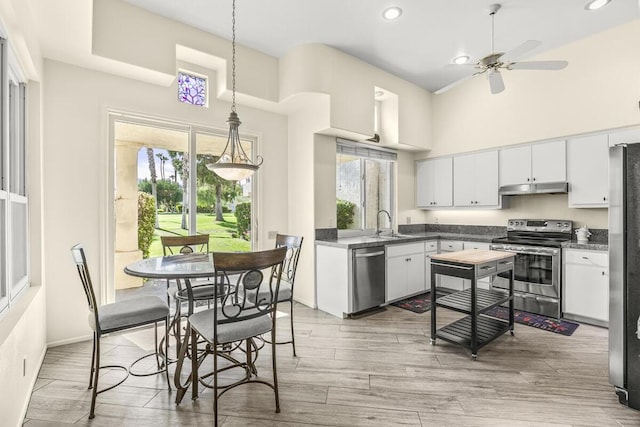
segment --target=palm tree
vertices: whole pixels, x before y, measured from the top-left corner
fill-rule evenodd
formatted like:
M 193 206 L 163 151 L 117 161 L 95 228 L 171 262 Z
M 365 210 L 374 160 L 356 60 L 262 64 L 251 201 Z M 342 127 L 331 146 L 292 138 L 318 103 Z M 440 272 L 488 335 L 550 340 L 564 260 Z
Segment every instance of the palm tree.
M 218 175 L 206 168 L 206 164 L 213 163 L 219 158 L 211 155 L 199 155 L 197 158 L 197 172 L 198 182 L 203 185 L 212 185 L 215 189 L 216 200 L 215 209 L 216 218 L 215 220 L 220 222 L 224 221 L 222 209 L 222 200 L 224 199 L 228 201 L 235 199 L 239 191 L 239 185 L 234 181 L 228 181 L 221 178 Z
M 167 159 L 168 160 L 170 159 L 167 157 L 162 153 L 157 153 L 156 156 L 157 157 L 160 159 L 161 163 L 161 179 L 164 180 L 165 178 L 165 170 L 164 166 Z
M 174 175 L 177 183 L 177 176 L 179 172 L 181 176 L 183 195 L 181 227 L 181 228 L 187 231 L 187 209 L 189 201 L 188 193 L 189 163 L 189 157 L 187 152 L 168 151 L 168 153 L 175 171 Z
M 151 180 L 152 190 L 152 194 L 154 201 L 155 229 L 159 228 L 158 216 L 157 211 L 157 177 L 155 165 L 155 161 L 153 148 L 146 147 L 148 159 L 149 169 Z

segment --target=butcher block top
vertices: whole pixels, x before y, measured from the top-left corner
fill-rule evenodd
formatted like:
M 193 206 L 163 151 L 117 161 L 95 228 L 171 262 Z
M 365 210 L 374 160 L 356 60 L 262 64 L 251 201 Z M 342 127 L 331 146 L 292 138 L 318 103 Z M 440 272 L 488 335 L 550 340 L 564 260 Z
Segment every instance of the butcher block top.
M 435 260 L 453 262 L 472 265 L 477 265 L 489 262 L 510 258 L 515 256 L 515 254 L 509 252 L 486 250 L 470 249 L 466 250 L 430 255 L 431 260 Z

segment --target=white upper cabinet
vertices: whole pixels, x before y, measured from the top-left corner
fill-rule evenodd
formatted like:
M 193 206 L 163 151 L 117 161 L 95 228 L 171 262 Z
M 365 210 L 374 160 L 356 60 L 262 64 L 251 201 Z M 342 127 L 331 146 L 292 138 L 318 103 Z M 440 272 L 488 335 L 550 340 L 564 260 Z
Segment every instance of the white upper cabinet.
M 498 190 L 499 186 L 498 161 L 498 150 L 482 152 L 455 156 L 453 160 L 454 180 L 454 206 L 459 207 L 494 207 L 499 205 L 499 201 Z
M 499 163 L 500 175 L 500 186 L 510 185 L 556 182 L 566 181 L 566 145 L 564 140 L 560 140 L 506 148 L 500 149 L 500 159 Z
M 424 208 L 432 208 L 451 207 L 453 204 L 453 163 L 451 157 L 440 158 L 420 161 L 416 162 L 416 201 L 417 207 Z
M 629 129 L 627 130 L 621 130 L 613 132 L 609 134 L 609 146 L 614 146 L 620 144 L 640 143 L 640 129 Z
M 607 134 L 602 134 L 569 139 L 567 143 L 567 173 L 569 184 L 569 207 L 580 208 L 608 207 L 608 149 L 609 143 Z

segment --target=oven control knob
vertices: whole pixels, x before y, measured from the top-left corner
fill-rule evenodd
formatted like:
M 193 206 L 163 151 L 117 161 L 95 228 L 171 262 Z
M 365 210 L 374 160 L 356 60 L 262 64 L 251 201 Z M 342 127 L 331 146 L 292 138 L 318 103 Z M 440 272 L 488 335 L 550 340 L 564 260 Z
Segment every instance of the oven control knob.
M 563 227 L 565 227 L 565 228 L 569 226 L 569 224 L 567 223 L 563 223 Z

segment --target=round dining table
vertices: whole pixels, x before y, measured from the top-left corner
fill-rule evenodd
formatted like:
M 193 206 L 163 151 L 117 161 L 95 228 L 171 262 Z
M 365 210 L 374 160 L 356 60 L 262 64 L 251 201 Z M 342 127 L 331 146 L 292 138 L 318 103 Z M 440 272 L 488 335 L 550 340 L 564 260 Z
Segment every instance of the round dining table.
M 124 272 L 132 276 L 150 279 L 158 279 L 175 280 L 179 288 L 182 281 L 188 290 L 191 286 L 191 279 L 207 278 L 216 276 L 212 253 L 190 253 L 167 256 L 154 257 L 134 262 L 125 267 Z M 175 336 L 177 344 L 178 362 L 174 378 L 174 382 L 179 394 L 184 394 L 188 385 L 181 384 L 181 369 L 184 357 L 188 353 L 181 347 L 188 345 L 188 339 L 180 340 L 180 334 L 176 331 Z M 176 330 L 181 327 L 178 316 L 174 316 L 171 326 Z M 194 309 L 194 301 L 190 299 L 188 312 L 192 313 Z M 168 354 L 165 358 L 168 362 Z

